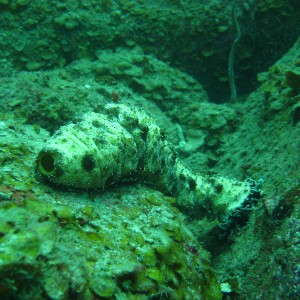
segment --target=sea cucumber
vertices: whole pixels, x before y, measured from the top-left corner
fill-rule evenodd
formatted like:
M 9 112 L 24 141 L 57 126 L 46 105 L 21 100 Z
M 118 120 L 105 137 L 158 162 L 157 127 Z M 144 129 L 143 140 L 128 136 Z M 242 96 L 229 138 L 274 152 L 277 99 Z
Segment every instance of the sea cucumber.
M 186 212 L 192 212 L 198 216 L 210 216 L 226 222 L 233 215 L 240 215 L 241 210 L 249 205 L 253 198 L 253 182 L 248 181 L 242 182 L 218 176 L 212 177 L 195 174 L 185 167 L 172 149 L 171 145 L 166 140 L 165 131 L 159 128 L 152 117 L 145 113 L 143 109 L 124 104 L 111 103 L 101 107 L 101 111 L 87 113 L 79 123 L 72 123 L 62 127 L 49 139 L 37 156 L 37 170 L 40 175 L 50 182 L 61 185 L 81 189 L 104 189 L 113 184 L 119 182 L 139 181 L 151 185 L 166 194 L 176 197 L 176 204 Z

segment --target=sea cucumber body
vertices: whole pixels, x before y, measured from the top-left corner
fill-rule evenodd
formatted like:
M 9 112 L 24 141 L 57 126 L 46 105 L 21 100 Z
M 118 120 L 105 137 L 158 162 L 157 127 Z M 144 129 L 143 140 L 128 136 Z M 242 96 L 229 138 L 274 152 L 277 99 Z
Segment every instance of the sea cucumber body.
M 82 189 L 103 189 L 117 182 L 136 181 L 147 183 L 167 194 L 177 197 L 177 205 L 186 211 L 196 211 L 198 215 L 210 215 L 223 220 L 227 218 L 236 210 L 240 208 L 251 193 L 251 185 L 247 182 L 241 182 L 221 177 L 208 177 L 193 173 L 183 165 L 165 138 L 165 133 L 156 124 L 153 118 L 146 114 L 142 109 L 123 104 L 108 104 L 103 107 L 101 112 L 93 112 L 86 114 L 81 122 L 64 126 L 59 129 L 47 143 L 39 153 L 37 159 L 37 171 L 48 180 L 57 184 Z

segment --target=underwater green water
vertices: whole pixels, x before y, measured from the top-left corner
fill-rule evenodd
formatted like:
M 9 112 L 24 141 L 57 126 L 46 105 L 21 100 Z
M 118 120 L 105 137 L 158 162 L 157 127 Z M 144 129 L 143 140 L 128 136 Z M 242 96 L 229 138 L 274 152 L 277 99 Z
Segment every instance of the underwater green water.
M 207 1 L 185 0 L 79 0 L 56 1 L 34 0 L 0 0 L 0 299 L 10 300 L 123 299 L 200 299 L 204 300 L 239 299 L 300 299 L 299 199 L 300 195 L 300 20 L 300 2 L 296 0 L 211 0 Z

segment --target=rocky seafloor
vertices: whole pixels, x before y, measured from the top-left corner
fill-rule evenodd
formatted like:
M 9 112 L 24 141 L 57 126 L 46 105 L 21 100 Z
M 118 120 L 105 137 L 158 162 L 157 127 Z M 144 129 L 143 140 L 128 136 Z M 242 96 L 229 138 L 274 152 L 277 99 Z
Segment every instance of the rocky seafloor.
M 238 13 L 242 24 L 247 12 L 253 17 L 242 28 L 244 37 L 237 51 L 237 84 L 242 95 L 235 103 L 228 103 L 228 92 L 223 94 L 228 54 L 234 33 L 230 31 L 230 5 L 225 1 L 220 10 L 220 1 L 208 1 L 205 5 L 183 1 L 71 1 L 52 4 L 44 1 L 0 1 L 1 42 L 0 99 L 0 299 L 262 299 L 298 299 L 300 282 L 299 204 L 300 188 L 300 42 L 294 15 L 299 7 L 298 1 L 244 1 Z M 167 138 L 185 164 L 195 172 L 212 175 L 217 174 L 241 180 L 250 178 L 262 184 L 262 197 L 250 214 L 248 223 L 235 228 L 224 237 L 214 233 L 219 223 L 195 219 L 176 208 L 175 199 L 141 183 L 117 185 L 106 191 L 76 191 L 45 184 L 35 172 L 36 155 L 50 136 L 62 125 L 79 120 L 85 112 L 99 109 L 108 102 L 120 102 L 141 107 L 152 115 L 161 127 L 167 129 Z M 258 52 L 253 51 L 251 41 L 255 36 L 248 30 L 252 22 L 262 25 L 256 36 L 274 38 L 280 31 L 282 38 L 270 45 L 265 38 L 265 55 L 270 55 L 266 65 Z M 271 31 L 269 23 L 273 20 L 282 24 Z M 255 60 L 261 68 L 252 67 Z M 198 71 L 192 71 L 197 61 Z M 179 38 L 181 45 L 174 46 Z

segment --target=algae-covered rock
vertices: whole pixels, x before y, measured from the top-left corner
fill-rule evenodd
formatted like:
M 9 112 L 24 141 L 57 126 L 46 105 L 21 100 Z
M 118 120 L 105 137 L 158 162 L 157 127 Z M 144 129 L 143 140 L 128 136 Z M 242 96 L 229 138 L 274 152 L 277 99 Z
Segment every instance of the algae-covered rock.
M 11 64 L 16 68 L 24 70 L 40 70 L 51 69 L 58 66 L 66 66 L 76 60 L 88 57 L 94 58 L 99 49 L 110 49 L 114 50 L 118 47 L 140 45 L 149 53 L 153 54 L 163 61 L 170 61 L 173 65 L 194 75 L 204 85 L 215 100 L 219 102 L 228 92 L 228 78 L 227 69 L 229 52 L 234 39 L 234 23 L 231 16 L 232 1 L 215 0 L 207 1 L 190 0 L 170 1 L 151 0 L 143 1 L 118 1 L 106 0 L 60 1 L 0 0 L 1 28 L 0 44 L 5 45 L 1 50 L 1 64 Z M 252 89 L 257 70 L 264 70 L 286 51 L 299 33 L 299 0 L 293 0 L 246 0 L 236 2 L 236 15 L 242 31 L 242 37 L 237 52 L 236 70 L 237 68 L 239 95 Z M 1 73 L 6 68 L 0 68 Z
M 12 10 L 15 10 L 21 7 L 28 5 L 31 1 L 32 0 L 0 0 L 0 6 L 1 4 L 7 6 Z
M 153 102 L 167 113 L 167 116 L 178 121 L 179 112 L 184 110 L 184 115 L 189 116 L 193 110 L 193 102 L 201 103 L 208 101 L 208 97 L 202 86 L 192 77 L 178 69 L 172 68 L 169 64 L 157 59 L 152 55 L 144 53 L 141 47 L 130 48 L 120 47 L 116 51 L 108 50 L 97 50 L 97 60 L 92 60 L 87 58 L 75 61 L 66 68 L 46 71 L 35 71 L 36 62 L 30 64 L 31 72 L 22 72 L 14 74 L 14 81 L 11 80 L 11 73 L 6 76 L 1 76 L 0 80 L 5 89 L 1 92 L 6 101 L 0 104 L 0 108 L 5 112 L 13 111 L 16 116 L 24 118 L 27 123 L 36 124 L 52 132 L 54 127 L 60 126 L 71 120 L 73 121 L 80 118 L 82 114 L 93 109 L 101 104 L 108 102 L 120 102 L 129 101 L 138 105 L 145 104 L 147 100 Z M 193 118 L 194 114 L 188 118 Z M 167 127 L 172 126 L 168 123 Z
M 93 212 L 90 211 L 91 201 L 79 202 L 73 197 L 62 204 L 39 199 L 33 200 L 28 199 L 17 205 L 11 202 L 2 202 L 0 212 L 0 240 L 0 296 L 4 299 L 67 299 L 116 299 L 117 295 L 136 295 L 134 299 L 146 299 L 166 294 L 172 299 L 222 299 L 219 285 L 209 266 L 209 257 L 186 227 L 183 216 L 159 193 L 142 188 L 133 189 L 124 187 L 118 192 L 101 195 L 93 205 Z M 156 206 L 146 199 L 155 196 L 158 200 Z M 34 292 L 37 296 L 32 298 Z
M 146 55 L 140 47 L 130 48 L 120 48 L 114 51 L 110 50 L 101 50 L 97 51 L 97 56 L 98 60 L 93 63 L 92 71 L 96 74 L 97 79 L 101 81 L 109 75 L 116 81 L 120 81 L 131 87 L 134 92 L 139 94 L 146 98 L 155 102 L 172 116 L 178 115 L 178 112 L 174 113 L 174 107 L 180 105 L 180 109 L 185 109 L 185 107 L 191 105 L 193 101 L 204 102 L 208 101 L 208 97 L 202 86 L 192 77 L 178 69 L 175 69 L 168 64 L 159 60 L 152 55 Z

